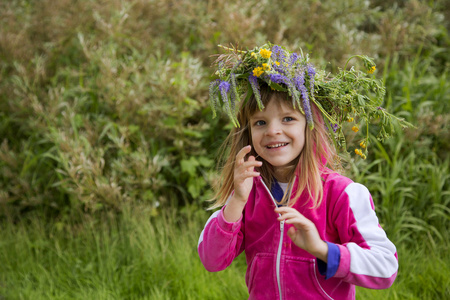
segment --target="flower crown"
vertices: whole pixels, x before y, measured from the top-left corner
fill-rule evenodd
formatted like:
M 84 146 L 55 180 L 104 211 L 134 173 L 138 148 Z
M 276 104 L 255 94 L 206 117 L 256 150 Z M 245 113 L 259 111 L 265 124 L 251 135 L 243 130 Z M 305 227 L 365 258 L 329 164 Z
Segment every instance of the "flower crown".
M 369 57 L 362 55 L 355 55 L 349 58 L 344 68 L 335 75 L 328 74 L 323 70 L 317 70 L 309 61 L 309 57 L 299 53 L 291 52 L 280 46 L 268 43 L 250 50 L 245 51 L 232 47 L 230 48 L 218 45 L 229 53 L 218 56 L 214 63 L 218 68 L 214 75 L 215 79 L 210 83 L 209 90 L 210 101 L 214 117 L 219 106 L 223 106 L 226 113 L 235 127 L 241 127 L 236 117 L 236 103 L 245 97 L 244 102 L 254 95 L 260 110 L 264 109 L 260 93 L 260 84 L 265 83 L 274 90 L 287 92 L 292 99 L 292 105 L 304 114 L 310 129 L 314 128 L 313 116 L 311 110 L 311 101 L 315 104 L 324 116 L 325 123 L 336 146 L 346 149 L 345 139 L 342 129 L 344 122 L 354 122 L 353 131 L 358 133 L 359 129 L 358 124 L 366 124 L 366 132 L 360 143 L 361 149 L 355 149 L 355 153 L 365 159 L 369 142 L 369 123 L 378 122 L 380 127 L 376 138 L 381 141 L 390 136 L 394 132 L 392 120 L 396 120 L 403 128 L 413 126 L 407 122 L 389 113 L 380 106 L 385 94 L 385 87 L 381 81 L 370 75 L 376 70 L 375 63 Z M 347 64 L 354 57 L 361 59 L 367 71 L 362 72 L 353 68 L 347 71 Z

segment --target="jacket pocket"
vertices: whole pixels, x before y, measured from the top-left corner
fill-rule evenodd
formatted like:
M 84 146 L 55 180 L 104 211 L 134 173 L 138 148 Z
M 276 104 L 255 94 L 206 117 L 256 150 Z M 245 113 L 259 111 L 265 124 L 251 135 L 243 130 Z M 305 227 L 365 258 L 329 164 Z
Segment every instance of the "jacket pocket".
M 265 253 L 259 253 L 255 255 L 247 272 L 246 281 L 248 287 L 249 295 L 249 299 L 275 299 L 277 292 L 278 287 L 277 287 L 275 271 L 275 257 L 273 254 Z
M 285 299 L 297 299 L 299 294 L 301 294 L 303 299 L 332 299 L 324 290 L 317 280 L 318 272 L 315 265 L 315 260 L 313 259 L 297 257 L 286 257 L 286 261 L 284 265 L 284 270 L 282 270 L 283 278 L 283 288 Z

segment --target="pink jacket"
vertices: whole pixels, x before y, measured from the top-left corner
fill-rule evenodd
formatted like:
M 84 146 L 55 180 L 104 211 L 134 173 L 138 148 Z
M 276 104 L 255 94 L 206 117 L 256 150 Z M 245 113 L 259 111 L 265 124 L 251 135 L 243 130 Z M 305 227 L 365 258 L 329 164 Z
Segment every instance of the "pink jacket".
M 286 232 L 290 225 L 277 221 L 278 214 L 274 212 L 276 203 L 269 190 L 260 177 L 254 179 L 254 184 L 241 219 L 234 223 L 227 222 L 223 216 L 223 209 L 215 212 L 208 220 L 200 236 L 198 247 L 200 258 L 206 269 L 212 272 L 224 270 L 245 249 L 247 266 L 246 279 L 250 299 L 326 299 L 355 299 L 355 285 L 376 289 L 390 288 L 396 277 L 398 268 L 396 248 L 389 240 L 378 222 L 371 196 L 366 187 L 336 173 L 323 175 L 323 203 L 316 209 L 310 209 L 311 203 L 304 194 L 293 206 L 315 224 L 322 239 L 338 245 L 341 254 L 338 268 L 334 276 L 328 279 L 319 274 L 316 258 L 292 243 Z M 295 193 L 297 183 L 295 183 L 291 195 Z

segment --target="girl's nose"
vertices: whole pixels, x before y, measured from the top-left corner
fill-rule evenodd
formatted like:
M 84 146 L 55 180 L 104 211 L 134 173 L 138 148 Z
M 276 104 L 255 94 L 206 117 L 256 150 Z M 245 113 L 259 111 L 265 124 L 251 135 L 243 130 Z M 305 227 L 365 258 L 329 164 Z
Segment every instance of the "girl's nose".
M 270 136 L 280 134 L 281 132 L 281 128 L 280 124 L 277 124 L 277 122 L 270 122 L 268 128 L 267 126 L 266 135 Z

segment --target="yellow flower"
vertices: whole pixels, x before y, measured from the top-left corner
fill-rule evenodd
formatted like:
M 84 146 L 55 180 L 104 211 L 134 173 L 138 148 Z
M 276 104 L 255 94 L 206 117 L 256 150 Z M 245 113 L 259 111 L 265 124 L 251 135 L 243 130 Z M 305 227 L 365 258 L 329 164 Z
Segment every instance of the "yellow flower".
M 257 59 L 257 54 L 254 52 L 252 52 L 251 55 L 253 58 Z
M 348 121 L 349 122 L 353 122 L 354 119 L 352 117 L 348 118 L 347 122 Z
M 269 50 L 265 49 L 261 49 L 259 53 L 260 53 L 262 57 L 267 59 L 270 58 L 272 52 Z
M 264 73 L 264 70 L 260 67 L 256 67 L 253 71 L 253 75 L 257 77 L 258 77 Z
M 363 152 L 359 149 L 355 149 L 355 153 L 360 156 L 362 157 L 360 158 L 366 159 L 366 155 L 362 153 Z
M 372 66 L 368 71 L 369 74 L 373 74 L 376 69 L 376 66 Z
M 364 150 L 366 147 L 365 141 L 361 141 L 360 145 Z
M 354 132 L 358 132 L 359 130 L 360 129 L 356 126 L 353 126 L 352 129 Z
M 281 64 L 277 61 L 275 61 L 275 64 L 278 66 Z
M 271 69 L 269 68 L 271 68 L 269 64 L 265 63 L 262 64 L 263 68 L 264 71 L 269 70 Z

